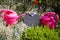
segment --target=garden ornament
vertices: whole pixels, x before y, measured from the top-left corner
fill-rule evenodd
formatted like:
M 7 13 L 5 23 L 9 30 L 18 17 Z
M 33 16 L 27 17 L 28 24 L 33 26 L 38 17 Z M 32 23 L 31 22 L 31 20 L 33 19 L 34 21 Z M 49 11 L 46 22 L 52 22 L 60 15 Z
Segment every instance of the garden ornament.
M 54 12 L 49 12 L 45 13 L 45 15 L 51 17 L 49 16 L 53 17 L 54 17 L 54 18 L 57 23 L 59 19 L 59 15 Z
M 2 17 L 3 19 L 6 23 L 6 25 L 11 25 L 16 24 L 17 21 L 23 16 L 25 16 L 25 14 L 21 14 L 18 16 L 16 12 L 12 10 L 6 9 L 0 11 L 0 17 L 1 15 L 4 11 L 4 15 Z
M 50 29 L 55 28 L 56 28 L 56 25 L 59 19 L 58 13 L 57 15 L 55 12 L 47 12 L 44 14 L 45 15 L 40 18 L 40 23 L 44 26 L 45 25 L 49 26 Z
M 29 14 L 27 14 L 24 18 L 24 22 L 27 26 L 31 27 L 32 26 L 37 26 L 39 23 L 40 16 L 38 15 L 36 11 L 34 12 L 29 12 Z

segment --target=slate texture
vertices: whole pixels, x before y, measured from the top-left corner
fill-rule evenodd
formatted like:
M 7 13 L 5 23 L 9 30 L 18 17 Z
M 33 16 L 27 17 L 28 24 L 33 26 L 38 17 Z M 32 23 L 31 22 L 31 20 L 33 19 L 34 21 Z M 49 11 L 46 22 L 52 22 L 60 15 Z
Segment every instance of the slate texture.
M 27 14 L 24 18 L 24 22 L 26 25 L 31 27 L 32 26 L 37 26 L 39 24 L 40 16 L 36 14 L 32 16 L 30 15 L 32 14 Z

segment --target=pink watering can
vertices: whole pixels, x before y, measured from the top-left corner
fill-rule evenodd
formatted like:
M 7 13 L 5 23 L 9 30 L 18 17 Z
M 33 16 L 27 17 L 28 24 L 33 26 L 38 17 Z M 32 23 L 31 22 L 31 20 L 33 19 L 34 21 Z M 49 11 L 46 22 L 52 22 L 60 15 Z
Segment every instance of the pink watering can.
M 16 24 L 17 21 L 23 16 L 25 16 L 25 14 L 21 14 L 18 16 L 16 12 L 12 10 L 6 9 L 0 11 L 0 16 L 3 11 L 4 13 L 4 15 L 2 17 L 4 21 L 5 21 L 7 25 L 11 25 Z
M 55 28 L 57 23 L 59 19 L 58 13 L 57 15 L 55 12 L 47 12 L 44 14 L 45 15 L 41 17 L 40 22 L 42 25 L 45 25 L 49 26 L 50 29 Z

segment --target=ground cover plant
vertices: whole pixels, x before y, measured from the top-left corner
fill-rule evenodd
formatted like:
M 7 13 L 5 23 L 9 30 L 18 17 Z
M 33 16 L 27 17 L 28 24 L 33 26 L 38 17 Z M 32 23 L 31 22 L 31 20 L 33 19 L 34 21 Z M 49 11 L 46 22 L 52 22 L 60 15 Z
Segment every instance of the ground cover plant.
M 55 29 L 49 29 L 49 28 L 45 26 L 46 27 L 38 26 L 36 27 L 29 28 L 23 32 L 20 40 L 60 40 L 59 37 L 60 39 L 59 35 L 60 31 L 59 31 Z

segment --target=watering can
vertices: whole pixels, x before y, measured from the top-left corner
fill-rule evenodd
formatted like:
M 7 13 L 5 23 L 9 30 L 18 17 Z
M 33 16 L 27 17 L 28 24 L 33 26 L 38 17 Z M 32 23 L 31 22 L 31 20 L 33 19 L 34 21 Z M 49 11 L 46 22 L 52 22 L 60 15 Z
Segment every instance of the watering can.
M 57 23 L 59 19 L 58 13 L 57 15 L 55 12 L 47 12 L 44 14 L 45 15 L 41 17 L 40 22 L 42 25 L 45 25 L 49 26 L 50 29 L 55 28 Z
M 3 11 L 4 13 L 4 15 L 2 17 L 4 21 L 5 21 L 7 25 L 11 25 L 16 24 L 16 23 L 22 16 L 26 16 L 25 15 L 24 13 L 19 15 L 19 17 L 15 11 L 7 9 L 2 10 L 0 11 L 0 15 L 1 15 Z

